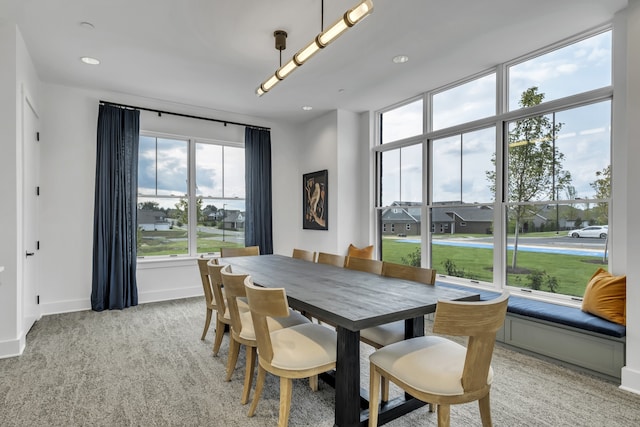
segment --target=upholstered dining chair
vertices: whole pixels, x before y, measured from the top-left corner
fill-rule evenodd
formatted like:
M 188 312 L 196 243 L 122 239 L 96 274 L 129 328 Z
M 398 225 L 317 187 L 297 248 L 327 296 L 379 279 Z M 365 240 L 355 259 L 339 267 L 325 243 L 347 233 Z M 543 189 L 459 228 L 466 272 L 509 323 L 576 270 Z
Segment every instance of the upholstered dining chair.
M 359 258 L 350 256 L 347 256 L 345 263 L 345 268 L 376 274 L 381 275 L 382 271 L 383 262 L 378 260 L 370 259 Z
M 245 274 L 236 274 L 231 272 L 230 265 L 220 270 L 231 320 L 231 336 L 227 369 L 226 381 L 230 381 L 236 365 L 241 344 L 245 347 L 246 355 L 245 377 L 241 403 L 244 404 L 248 403 L 256 362 L 256 350 L 257 346 L 256 335 L 250 311 L 244 312 L 239 311 L 239 300 L 246 297 L 245 281 L 249 276 Z M 275 330 L 311 322 L 300 313 L 291 310 L 287 313 L 280 316 L 268 318 L 269 330 Z
M 378 349 L 391 344 L 405 340 L 405 321 L 397 321 L 364 329 L 360 331 L 360 339 L 361 341 Z M 427 285 L 435 285 L 436 270 L 394 263 L 383 261 L 382 270 L 382 276 L 397 278 L 418 282 Z M 381 386 L 382 392 L 382 401 L 388 401 L 389 393 L 388 380 L 383 377 Z
M 325 264 L 340 267 L 344 267 L 345 262 L 347 257 L 341 255 L 337 255 L 323 252 L 319 252 L 317 256 L 317 263 Z
M 360 340 L 378 349 L 390 344 L 404 340 L 405 336 L 405 331 L 404 320 L 390 323 L 361 330 Z M 436 270 L 387 262 L 382 263 L 382 276 L 404 279 L 430 285 L 435 285 Z
M 204 329 L 201 336 L 201 340 L 204 340 L 209 329 L 212 318 L 212 314 L 214 310 L 217 310 L 216 302 L 214 298 L 212 286 L 209 275 L 207 263 L 211 260 L 209 258 L 199 257 L 197 261 L 205 298 L 206 311 L 206 315 Z
M 268 317 L 286 316 L 290 312 L 284 288 L 260 288 L 252 284 L 250 280 L 245 280 L 245 286 L 257 338 L 259 368 L 254 395 L 248 415 L 254 416 L 262 391 L 267 372 L 280 377 L 280 399 L 278 427 L 284 427 L 288 425 L 292 393 L 292 379 L 309 378 L 313 390 L 317 389 L 317 375 L 336 368 L 337 335 L 335 331 L 326 327 L 311 323 L 302 324 L 274 331 L 270 330 L 268 324 Z
M 259 246 L 250 246 L 246 247 L 221 247 L 220 249 L 221 253 L 221 257 L 225 258 L 226 257 L 249 256 L 256 256 L 260 255 L 260 250 Z
M 217 306 L 216 319 L 215 336 L 213 348 L 213 355 L 217 356 L 220 348 L 226 327 L 231 325 L 231 319 L 229 309 L 226 303 L 226 298 L 225 293 L 222 287 L 222 279 L 221 270 L 227 266 L 218 263 L 217 259 L 211 259 L 207 264 L 214 297 Z M 240 312 L 249 312 L 249 307 L 245 300 L 238 298 L 237 303 Z
M 491 361 L 497 332 L 503 325 L 506 313 L 509 294 L 505 292 L 494 300 L 474 302 L 442 301 L 437 304 L 433 329 L 434 334 L 468 337 L 466 347 L 449 339 L 436 335 L 412 338 L 381 348 L 370 355 L 370 392 L 369 427 L 377 426 L 378 419 L 380 383 L 381 377 L 387 378 L 405 391 L 417 399 L 437 405 L 438 427 L 447 427 L 450 423 L 450 405 L 478 401 L 482 426 L 487 427 L 492 425 L 490 409 L 490 390 L 494 375 L 491 365 Z
M 311 262 L 315 262 L 316 254 L 316 253 L 317 252 L 300 249 L 294 248 L 292 254 L 292 258 L 300 259 L 303 260 Z

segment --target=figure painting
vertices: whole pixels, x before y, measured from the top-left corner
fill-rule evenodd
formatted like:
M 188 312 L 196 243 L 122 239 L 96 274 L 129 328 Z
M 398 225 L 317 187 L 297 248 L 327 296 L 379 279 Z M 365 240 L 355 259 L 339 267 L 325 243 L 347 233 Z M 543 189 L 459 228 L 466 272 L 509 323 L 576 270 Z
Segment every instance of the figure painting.
M 328 171 L 324 170 L 311 173 L 303 174 L 303 229 L 328 230 L 327 215 L 327 203 L 328 189 L 327 185 Z

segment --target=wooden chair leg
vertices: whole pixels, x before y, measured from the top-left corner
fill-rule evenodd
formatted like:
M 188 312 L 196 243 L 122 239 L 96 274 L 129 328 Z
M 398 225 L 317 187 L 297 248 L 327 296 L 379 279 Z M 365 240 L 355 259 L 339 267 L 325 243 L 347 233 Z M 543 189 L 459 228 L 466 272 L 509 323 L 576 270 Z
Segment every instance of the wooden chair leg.
M 225 328 L 225 324 L 223 323 L 218 319 L 216 321 L 215 332 L 215 336 L 213 348 L 213 356 L 217 356 L 221 345 L 224 334 Z
M 312 391 L 314 392 L 318 391 L 318 375 L 312 375 L 314 376 L 309 377 L 309 384 Z
M 433 403 L 429 403 L 429 412 L 432 413 L 435 411 L 435 405 Z
M 255 413 L 259 399 L 260 399 L 266 376 L 266 370 L 259 366 L 258 368 L 258 372 L 254 394 L 254 395 L 248 414 L 249 417 L 252 417 Z
M 240 344 L 232 338 L 230 339 L 229 350 L 227 368 L 227 375 L 225 381 L 230 381 L 236 365 L 239 354 Z
M 389 381 L 387 378 L 381 377 L 381 398 L 382 402 L 388 402 L 389 398 Z
M 206 313 L 206 319 L 204 329 L 201 338 L 201 340 L 204 340 L 210 326 L 212 315 L 212 309 L 207 308 Z
M 487 395 L 478 400 L 479 406 L 480 414 L 483 427 L 491 427 L 492 425 L 490 405 L 490 396 L 488 393 Z
M 291 378 L 280 377 L 280 407 L 279 414 L 278 427 L 288 427 L 288 422 L 290 410 L 292 393 L 292 389 L 293 383 Z
M 450 425 L 450 405 L 439 404 L 437 407 L 438 427 L 449 427 Z
M 253 379 L 254 372 L 257 353 L 256 347 L 251 347 L 245 346 L 246 360 L 245 376 L 243 392 L 241 400 L 241 404 L 245 405 L 244 404 L 248 403 Z
M 371 363 L 370 366 L 370 386 L 369 399 L 370 397 L 369 406 L 369 427 L 377 427 L 378 419 L 378 411 L 380 388 L 381 376 L 375 367 L 375 365 Z

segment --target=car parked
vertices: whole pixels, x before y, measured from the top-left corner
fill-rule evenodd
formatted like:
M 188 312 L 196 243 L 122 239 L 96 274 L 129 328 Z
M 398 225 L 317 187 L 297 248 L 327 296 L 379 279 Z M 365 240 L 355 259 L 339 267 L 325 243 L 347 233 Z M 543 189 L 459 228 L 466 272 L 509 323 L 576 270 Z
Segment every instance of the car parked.
M 570 230 L 567 235 L 574 238 L 584 238 L 586 237 L 606 239 L 608 235 L 608 224 L 603 226 L 590 226 L 580 229 Z

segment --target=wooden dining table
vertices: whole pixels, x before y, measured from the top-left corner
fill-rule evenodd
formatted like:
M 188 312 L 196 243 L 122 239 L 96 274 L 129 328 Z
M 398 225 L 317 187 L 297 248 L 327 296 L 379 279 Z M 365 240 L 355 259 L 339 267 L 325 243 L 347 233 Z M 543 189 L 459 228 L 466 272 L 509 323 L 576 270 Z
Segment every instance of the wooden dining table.
M 291 307 L 335 325 L 337 333 L 337 361 L 334 377 L 327 380 L 335 389 L 335 427 L 366 426 L 368 421 L 368 390 L 360 387 L 360 330 L 378 325 L 405 320 L 405 338 L 424 335 L 424 314 L 434 313 L 438 300 L 479 300 L 479 293 L 464 291 L 399 279 L 322 264 L 310 262 L 279 255 L 262 255 L 219 259 L 220 264 L 230 264 L 234 272 L 249 274 L 256 285 L 271 288 L 284 288 Z M 378 424 L 383 424 L 425 404 L 406 394 L 381 405 Z

